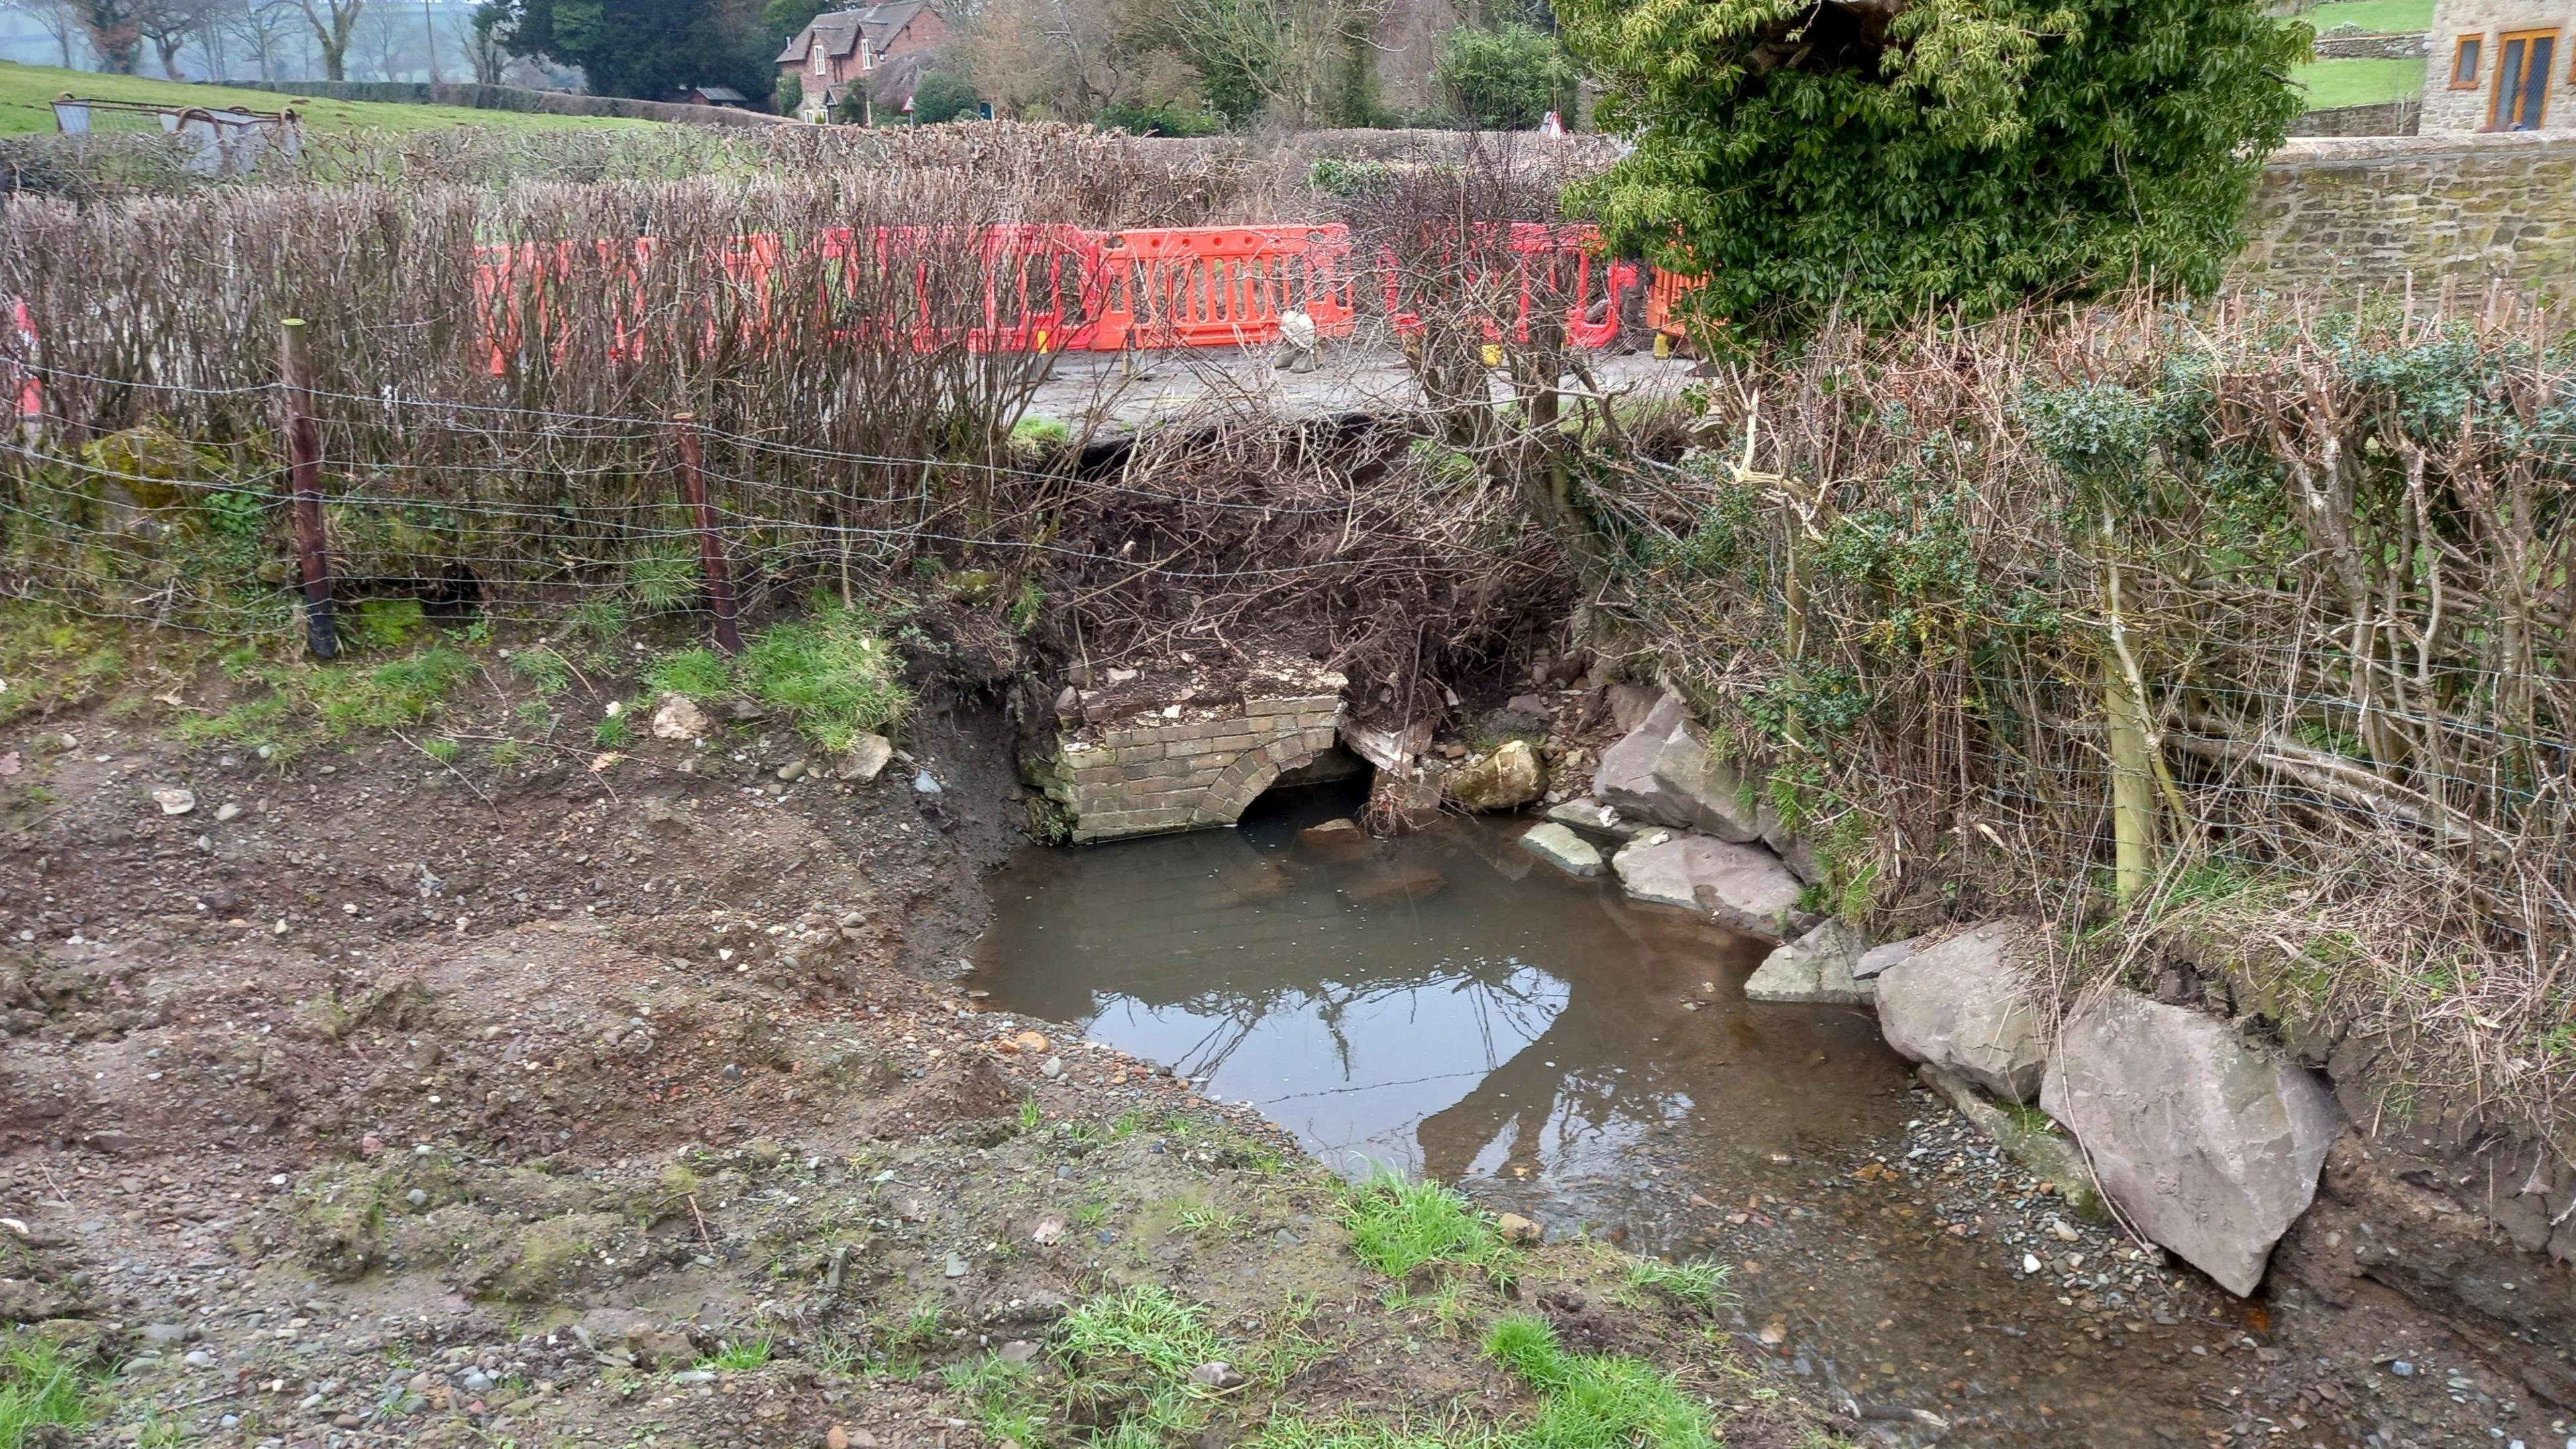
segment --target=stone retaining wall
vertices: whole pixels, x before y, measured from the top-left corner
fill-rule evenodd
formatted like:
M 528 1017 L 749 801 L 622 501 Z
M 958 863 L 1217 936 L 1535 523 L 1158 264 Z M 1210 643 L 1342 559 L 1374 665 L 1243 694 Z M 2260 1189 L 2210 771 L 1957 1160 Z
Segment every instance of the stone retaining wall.
M 2470 299 L 2493 278 L 2563 299 L 2576 284 L 2576 135 L 2560 133 L 2292 139 L 2271 156 L 2247 217 L 2248 245 L 2230 274 L 2230 283 L 2268 290 L 2348 293 L 2356 285 L 2401 286 L 2411 277 L 2419 295 L 2435 296 L 2446 283 Z
M 1059 746 L 1047 792 L 1071 814 L 1073 840 L 1087 842 L 1229 824 L 1283 773 L 1307 765 L 1336 741 L 1342 716 L 1342 700 L 1328 695 L 1247 699 L 1240 708 L 1214 717 L 1167 721 L 1149 717 L 1105 728 L 1097 743 L 1072 739 Z

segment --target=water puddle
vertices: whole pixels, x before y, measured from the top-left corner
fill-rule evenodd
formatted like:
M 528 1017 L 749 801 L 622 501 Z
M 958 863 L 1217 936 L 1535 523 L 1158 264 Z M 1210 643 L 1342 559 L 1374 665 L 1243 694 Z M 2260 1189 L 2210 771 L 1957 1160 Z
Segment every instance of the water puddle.
M 1349 812 L 1349 799 L 1302 791 L 1241 827 L 1075 851 L 1029 850 L 992 881 L 997 920 L 977 949 L 990 1006 L 1051 1018 L 1203 1081 L 1209 1096 L 1251 1102 L 1346 1171 L 1384 1163 L 1457 1183 L 1486 1205 L 1660 1255 L 1711 1254 L 1735 1266 L 1735 1328 L 1904 1443 L 1936 1437 L 1916 1411 L 1940 1415 L 1952 1444 L 2149 1444 L 2195 1440 L 2225 1422 L 2227 1357 L 2257 1350 L 2241 1309 L 2196 1278 L 2157 1270 L 2120 1237 L 2074 1220 L 1927 1094 L 1858 1011 L 1749 1006 L 1740 991 L 1765 946 L 1552 870 L 1517 848 L 1511 825 L 1457 819 L 1363 859 L 1329 860 L 1297 842 L 1298 827 Z

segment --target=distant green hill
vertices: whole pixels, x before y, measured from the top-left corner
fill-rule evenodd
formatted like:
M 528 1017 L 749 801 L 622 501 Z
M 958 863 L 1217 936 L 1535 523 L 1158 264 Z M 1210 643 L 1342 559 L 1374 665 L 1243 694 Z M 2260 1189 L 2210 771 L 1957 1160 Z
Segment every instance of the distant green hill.
M 310 128 L 321 131 L 437 129 L 465 125 L 518 130 L 555 130 L 575 128 L 627 128 L 660 124 L 650 121 L 483 110 L 446 106 L 328 100 L 229 87 L 92 73 L 0 61 L 0 134 L 50 132 L 56 128 L 50 102 L 66 91 L 82 97 L 171 105 L 234 106 L 270 111 L 293 107 Z

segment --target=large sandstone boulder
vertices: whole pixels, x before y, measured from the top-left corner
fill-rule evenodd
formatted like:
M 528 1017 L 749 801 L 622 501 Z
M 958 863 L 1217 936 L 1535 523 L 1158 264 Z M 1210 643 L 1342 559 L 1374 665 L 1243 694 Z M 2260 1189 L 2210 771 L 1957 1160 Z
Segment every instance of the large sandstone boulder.
M 1866 940 L 1843 920 L 1831 917 L 1801 938 L 1776 948 L 1745 984 L 1746 1000 L 1766 1003 L 1865 1006 L 1874 1000 L 1875 982 L 1856 979 L 1854 968 L 1867 946 Z
M 1936 1064 L 2009 1101 L 2028 1103 L 2039 1090 L 2048 1048 L 2039 1011 L 2025 992 L 2008 950 L 2023 928 L 2010 921 L 1992 923 L 1919 951 L 1877 974 L 1876 1001 L 1882 1033 L 1891 1047 L 1911 1060 Z
M 2331 1096 L 2313 1074 L 2276 1054 L 2251 1049 L 2217 1018 L 2115 989 L 2090 998 L 2069 1017 L 2043 1087 L 2040 1105 L 2083 1143 L 2105 1195 L 2143 1232 L 2242 1297 L 2259 1285 L 2272 1247 L 2311 1202 L 2327 1153 L 2343 1124 Z
M 1512 739 L 1495 749 L 1492 753 L 1449 773 L 1442 782 L 1447 796 L 1469 811 L 1492 811 L 1516 809 L 1537 799 L 1544 789 L 1544 773 L 1537 755 L 1526 740 Z
M 1800 909 L 1801 884 L 1773 855 L 1757 846 L 1728 842 L 1704 835 L 1677 835 L 1659 831 L 1642 836 L 1620 849 L 1611 864 L 1629 896 L 1698 911 L 1722 925 L 1774 941 L 1797 935 L 1812 922 L 1812 915 Z
M 1665 694 L 1637 728 L 1603 752 L 1595 778 L 1595 797 L 1624 815 L 1711 834 L 1727 842 L 1753 842 L 1760 837 L 1762 823 L 1756 803 L 1745 799 L 1741 775 L 1727 763 L 1711 760 L 1704 736 L 1689 720 L 1680 700 Z

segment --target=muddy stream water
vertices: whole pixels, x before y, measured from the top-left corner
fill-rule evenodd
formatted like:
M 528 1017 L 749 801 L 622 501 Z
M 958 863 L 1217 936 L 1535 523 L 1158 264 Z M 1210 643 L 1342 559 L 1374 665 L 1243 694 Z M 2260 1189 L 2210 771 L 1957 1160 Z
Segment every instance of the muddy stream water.
M 1767 947 L 1679 912 L 1626 901 L 1613 883 L 1566 878 L 1518 848 L 1515 825 L 1455 818 L 1362 860 L 1322 860 L 1297 844 L 1298 827 L 1350 812 L 1350 798 L 1316 789 L 1270 798 L 1244 826 L 1080 850 L 1027 850 L 992 882 L 997 920 L 976 950 L 987 1006 L 1051 1018 L 1200 1081 L 1209 1096 L 1252 1103 L 1346 1172 L 1387 1165 L 1453 1182 L 1489 1208 L 1526 1214 L 1554 1235 L 1584 1231 L 1642 1253 L 1714 1257 L 1733 1265 L 1731 1327 L 1899 1441 L 2024 1445 L 2194 1443 L 2226 1421 L 2230 1383 L 2271 1340 L 2268 1317 L 2070 1214 L 1915 1082 L 1862 1012 L 1748 1005 L 1741 988 Z

